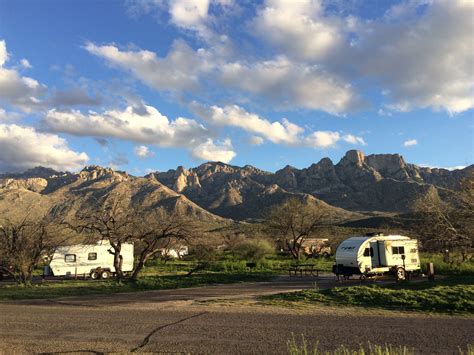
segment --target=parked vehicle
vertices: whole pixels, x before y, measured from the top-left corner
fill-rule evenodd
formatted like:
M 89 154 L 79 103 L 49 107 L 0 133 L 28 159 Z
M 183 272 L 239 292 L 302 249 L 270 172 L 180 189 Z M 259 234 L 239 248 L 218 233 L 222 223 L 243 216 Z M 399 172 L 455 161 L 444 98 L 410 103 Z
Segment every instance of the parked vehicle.
M 114 257 L 111 245 L 107 242 L 101 242 L 97 244 L 83 245 L 81 244 L 61 247 L 56 250 L 49 264 L 49 270 L 45 270 L 45 275 L 62 276 L 89 276 L 93 279 L 101 278 L 106 279 L 111 277 L 115 274 Z M 123 258 L 122 272 L 132 272 L 134 264 L 134 248 L 132 243 L 127 243 L 122 245 L 121 254 Z
M 310 238 L 305 240 L 302 244 L 302 246 L 304 253 L 307 257 L 329 257 L 332 253 L 331 247 L 328 244 L 328 239 L 324 238 Z
M 350 237 L 342 242 L 336 250 L 336 263 L 333 267 L 333 271 L 338 277 L 342 275 L 346 278 L 356 275 L 360 275 L 361 279 L 371 276 L 386 274 L 392 274 L 396 276 L 397 280 L 406 280 L 412 273 L 421 271 L 420 260 L 418 250 L 418 241 L 405 236 L 397 235 L 392 235 L 374 234 L 374 235 Z

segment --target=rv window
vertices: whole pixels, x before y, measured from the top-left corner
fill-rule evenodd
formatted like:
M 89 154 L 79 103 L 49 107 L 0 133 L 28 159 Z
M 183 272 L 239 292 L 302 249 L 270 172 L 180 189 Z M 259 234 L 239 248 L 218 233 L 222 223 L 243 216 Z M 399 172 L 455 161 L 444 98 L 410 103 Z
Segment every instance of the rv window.
M 97 253 L 95 252 L 90 252 L 92 253 L 88 253 L 88 260 L 97 260 Z
M 76 255 L 74 254 L 66 254 L 65 257 L 65 262 L 76 262 Z
M 392 247 L 392 253 L 393 255 L 400 254 L 398 255 L 402 254 L 405 254 L 404 247 L 402 246 L 398 246 L 400 247 Z
M 368 248 L 365 248 L 364 253 L 363 255 L 366 256 L 372 256 L 370 257 L 374 256 L 374 252 L 372 247 Z
M 410 250 L 410 253 L 414 254 L 412 253 L 417 253 L 417 250 L 418 249 L 414 248 Z

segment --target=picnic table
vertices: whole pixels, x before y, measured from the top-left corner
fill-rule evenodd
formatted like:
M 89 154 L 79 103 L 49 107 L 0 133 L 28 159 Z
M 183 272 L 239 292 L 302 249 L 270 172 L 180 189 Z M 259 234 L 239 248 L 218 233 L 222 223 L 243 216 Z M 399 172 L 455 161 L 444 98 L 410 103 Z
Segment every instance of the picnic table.
M 300 277 L 304 276 L 303 275 L 307 276 L 311 276 L 318 277 L 319 275 L 319 271 L 321 270 L 316 269 L 315 265 L 311 264 L 294 264 L 296 265 L 291 265 L 288 271 L 289 271 L 289 275 L 290 277 L 294 276 L 295 277 L 299 274 Z

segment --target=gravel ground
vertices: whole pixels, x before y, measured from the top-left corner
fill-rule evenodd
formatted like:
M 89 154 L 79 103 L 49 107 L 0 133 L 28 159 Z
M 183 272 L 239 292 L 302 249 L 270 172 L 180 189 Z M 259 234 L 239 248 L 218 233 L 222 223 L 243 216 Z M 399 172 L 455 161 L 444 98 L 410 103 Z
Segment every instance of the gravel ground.
M 319 340 L 321 349 L 333 349 L 342 344 L 355 347 L 368 341 L 379 344 L 405 345 L 425 354 L 442 353 L 458 353 L 458 346 L 465 348 L 468 343 L 474 344 L 474 319 L 470 317 L 441 316 L 325 307 L 312 307 L 305 309 L 288 309 L 277 307 L 256 305 L 251 298 L 257 295 L 311 287 L 314 279 L 294 279 L 282 278 L 273 282 L 264 283 L 210 286 L 197 288 L 125 294 L 102 297 L 84 297 L 0 303 L 0 352 L 92 352 L 138 352 L 204 353 L 219 354 L 286 353 L 286 341 L 294 334 L 298 338 L 303 334 L 308 342 Z M 326 285 L 324 280 L 317 281 L 319 285 L 331 286 L 329 277 Z

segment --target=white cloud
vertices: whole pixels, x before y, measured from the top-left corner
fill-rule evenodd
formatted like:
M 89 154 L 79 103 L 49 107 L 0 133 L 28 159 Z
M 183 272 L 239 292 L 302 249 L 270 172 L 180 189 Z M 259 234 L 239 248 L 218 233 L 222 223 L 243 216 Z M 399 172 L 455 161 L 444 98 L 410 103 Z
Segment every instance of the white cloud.
M 41 101 L 40 98 L 46 91 L 46 86 L 41 84 L 37 81 L 29 77 L 23 77 L 14 69 L 9 69 L 4 67 L 5 63 L 8 61 L 9 57 L 6 47 L 6 43 L 3 39 L 0 43 L 0 99 L 27 112 L 31 111 L 34 107 L 39 105 Z
M 23 68 L 27 69 L 31 69 L 32 67 L 32 66 L 27 59 L 24 58 L 20 60 L 20 63 Z
M 338 132 L 326 131 L 316 131 L 311 133 L 311 134 L 304 138 L 304 144 L 315 148 L 325 148 L 334 147 L 338 141 L 342 138 Z
M 452 171 L 455 170 L 461 170 L 467 167 L 466 165 L 462 165 L 449 167 L 444 167 L 428 164 L 420 163 L 422 164 L 417 164 L 418 166 L 433 169 L 443 169 Z
M 177 40 L 173 44 L 166 57 L 160 58 L 153 52 L 145 50 L 129 51 L 123 51 L 113 45 L 98 46 L 90 42 L 86 44 L 85 48 L 88 52 L 104 59 L 111 65 L 130 72 L 137 78 L 156 90 L 163 91 L 177 91 L 188 90 L 199 87 L 199 77 L 202 72 L 206 71 L 205 52 L 200 50 L 196 52 L 183 41 Z
M 87 163 L 88 157 L 85 152 L 79 153 L 74 151 L 69 148 L 65 139 L 53 134 L 39 133 L 33 127 L 20 126 L 13 124 L 0 124 L 0 171 L 11 172 L 22 171 L 37 166 L 44 166 L 59 170 L 75 170 Z
M 262 137 L 258 136 L 251 136 L 249 139 L 249 144 L 259 146 L 257 145 L 262 145 L 264 143 L 264 139 Z
M 141 146 L 137 146 L 134 148 L 134 152 L 138 157 L 142 158 L 146 158 L 151 157 L 155 155 L 154 152 L 150 151 L 148 147 L 143 145 L 139 145 Z
M 279 57 L 273 60 L 249 63 L 236 62 L 224 64 L 220 67 L 222 83 L 227 86 L 240 89 L 253 94 L 257 94 L 271 100 L 281 107 L 293 108 L 298 107 L 321 110 L 334 114 L 341 114 L 356 108 L 360 105 L 359 101 L 350 84 L 344 82 L 324 71 L 318 66 L 312 66 L 294 62 L 285 57 Z
M 131 141 L 168 147 L 189 146 L 201 142 L 207 138 L 209 134 L 205 127 L 193 120 L 180 117 L 171 122 L 155 108 L 151 106 L 145 106 L 145 112 L 137 112 L 130 106 L 123 110 L 109 110 L 102 113 L 90 112 L 84 114 L 77 110 L 65 111 L 52 110 L 48 111 L 42 122 L 48 130 L 68 133 L 81 136 L 108 137 L 114 137 Z
M 408 140 L 403 143 L 403 146 L 406 147 L 414 146 L 418 144 L 418 141 L 415 139 L 410 139 L 412 140 Z
M 212 161 L 219 161 L 225 163 L 229 162 L 237 155 L 233 149 L 230 139 L 227 139 L 222 142 L 213 143 L 215 142 L 211 139 L 208 139 L 206 142 L 202 143 L 196 147 L 192 151 L 192 155 L 196 158 L 201 160 Z
M 300 0 L 296 1 L 280 0 L 267 0 L 265 7 L 260 10 L 253 22 L 252 30 L 261 38 L 271 43 L 288 55 L 296 58 L 307 60 L 315 60 L 324 58 L 326 54 L 342 43 L 341 22 L 339 19 L 324 16 L 324 9 L 320 1 L 316 0 Z
M 351 134 L 347 134 L 342 137 L 343 140 L 347 142 L 352 144 L 363 145 L 363 146 L 367 145 L 363 138 L 362 137 L 358 137 Z
M 171 16 L 171 20 L 175 25 L 186 28 L 195 28 L 203 23 L 206 19 L 208 15 L 209 4 L 209 0 L 175 0 L 170 2 L 170 6 L 169 11 Z
M 91 53 L 103 58 L 110 64 L 124 70 L 129 71 L 138 79 L 158 91 L 169 91 L 173 92 L 192 91 L 196 94 L 201 94 L 195 90 L 205 83 L 221 89 L 223 84 L 228 94 L 237 89 L 253 95 L 257 94 L 284 108 L 294 108 L 301 107 L 321 110 L 335 114 L 341 114 L 356 108 L 360 106 L 360 102 L 351 85 L 324 71 L 319 66 L 293 62 L 284 56 L 272 60 L 251 62 L 230 62 L 226 60 L 227 53 L 222 53 L 219 49 L 213 48 L 211 50 L 199 49 L 195 51 L 182 41 L 175 41 L 171 49 L 166 57 L 160 58 L 153 52 L 145 50 L 131 51 L 123 51 L 114 45 L 98 46 L 92 43 L 86 44 L 85 48 Z
M 22 115 L 16 112 L 9 112 L 1 108 L 0 109 L 0 121 L 14 121 L 18 120 L 22 118 Z
M 340 53 L 339 56 L 357 65 L 358 75 L 372 77 L 386 94 L 390 102 L 387 107 L 401 111 L 408 111 L 418 108 L 431 108 L 435 110 L 445 110 L 451 114 L 462 112 L 474 107 L 474 43 L 472 39 L 473 28 L 472 15 L 474 11 L 474 2 L 463 0 L 438 0 L 428 5 L 423 15 L 406 15 L 407 9 L 414 13 L 418 7 L 413 5 L 421 2 L 415 2 L 401 12 L 397 10 L 396 21 L 369 23 L 366 33 L 360 39 L 352 52 Z
M 298 140 L 298 135 L 305 130 L 300 127 L 285 120 L 281 122 L 271 122 L 245 110 L 237 105 L 230 105 L 222 108 L 217 106 L 212 106 L 208 108 L 194 104 L 192 107 L 193 111 L 202 118 L 217 125 L 224 126 L 232 126 L 241 128 L 249 132 L 256 133 L 274 143 L 278 143 L 295 144 Z
M 254 113 L 247 112 L 246 110 L 236 105 L 230 105 L 222 107 L 215 106 L 207 107 L 198 104 L 194 102 L 191 106 L 191 110 L 197 115 L 203 119 L 216 125 L 238 127 L 248 132 L 259 135 L 251 139 L 258 143 L 263 143 L 263 138 L 277 144 L 284 144 L 292 146 L 306 146 L 316 148 L 323 148 L 335 146 L 338 141 L 342 140 L 348 143 L 358 145 L 366 145 L 365 141 L 361 137 L 357 137 L 351 134 L 342 135 L 338 132 L 324 131 L 315 131 L 305 136 L 305 129 L 285 119 L 280 122 L 272 122 Z
M 0 66 L 3 66 L 6 62 L 7 61 L 9 56 L 7 50 L 6 46 L 6 42 L 3 40 L 1 40 L 0 43 Z

